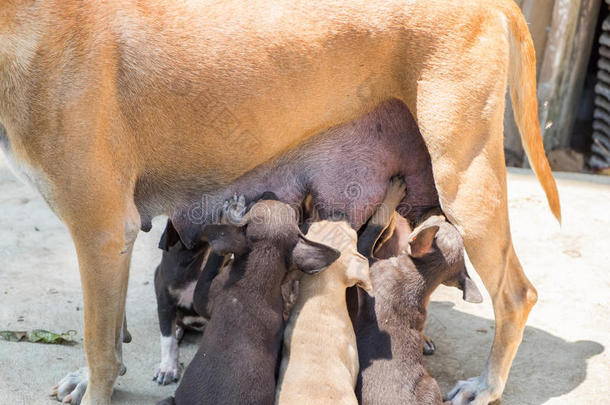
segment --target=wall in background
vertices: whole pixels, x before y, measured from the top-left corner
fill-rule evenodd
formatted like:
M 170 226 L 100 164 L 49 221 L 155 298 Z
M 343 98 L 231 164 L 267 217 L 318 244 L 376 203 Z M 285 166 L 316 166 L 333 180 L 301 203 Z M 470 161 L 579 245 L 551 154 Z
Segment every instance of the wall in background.
M 536 49 L 539 111 L 539 115 L 544 144 L 547 151 L 570 146 L 590 58 L 595 36 L 601 4 L 601 0 L 516 0 L 522 10 L 530 28 Z M 523 166 L 527 164 L 510 105 L 510 101 L 507 96 L 507 107 L 505 115 L 505 146 L 507 163 L 516 166 Z

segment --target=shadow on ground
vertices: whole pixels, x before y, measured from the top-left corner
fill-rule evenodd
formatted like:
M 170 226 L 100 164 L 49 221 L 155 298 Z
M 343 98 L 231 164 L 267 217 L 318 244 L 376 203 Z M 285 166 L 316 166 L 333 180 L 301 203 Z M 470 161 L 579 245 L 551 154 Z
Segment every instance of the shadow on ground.
M 597 342 L 585 340 L 569 342 L 538 328 L 526 326 L 522 343 L 513 364 L 503 397 L 502 404 L 536 405 L 545 403 L 551 398 L 560 396 L 573 390 L 583 382 L 587 376 L 587 359 L 604 352 L 604 346 Z M 426 331 L 436 343 L 437 351 L 434 355 L 425 357 L 427 370 L 437 379 L 443 393 L 448 392 L 458 379 L 464 379 L 478 375 L 484 367 L 493 339 L 494 321 L 455 310 L 453 302 L 430 302 Z
M 588 181 L 560 181 L 565 220 L 560 231 L 552 221 L 538 184 L 531 175 L 509 173 L 509 191 L 512 228 L 517 251 L 530 279 L 541 293 L 532 313 L 527 327 L 502 400 L 502 405 L 572 405 L 609 403 L 609 352 L 603 348 L 610 346 L 608 294 L 610 252 L 607 248 L 610 223 L 607 213 L 610 190 L 609 186 Z M 60 346 L 0 341 L 0 404 L 52 405 L 58 403 L 47 396 L 48 390 L 67 373 L 84 365 L 82 295 L 75 251 L 67 231 L 36 194 L 19 183 L 4 169 L 0 157 L 0 329 L 17 330 L 46 329 L 56 331 L 77 330 L 77 346 Z M 139 234 L 134 251 L 127 300 L 127 315 L 133 339 L 123 350 L 127 374 L 118 378 L 112 405 L 149 405 L 175 392 L 175 385 L 161 387 L 152 381 L 152 375 L 159 362 L 159 337 L 154 290 L 152 282 L 154 269 L 161 259 L 157 244 L 165 222 L 164 218 L 156 218 L 152 232 Z M 493 338 L 494 329 L 489 299 L 480 306 L 462 302 L 458 290 L 440 286 L 432 298 L 426 331 L 437 342 L 438 354 L 425 358 L 429 372 L 437 378 L 444 394 L 451 389 L 457 380 L 477 376 L 484 367 Z M 181 362 L 187 364 L 197 347 L 200 335 L 189 335 L 181 350 Z
M 605 347 L 597 342 L 586 340 L 570 342 L 535 327 L 527 326 L 524 333 L 524 338 L 514 362 L 501 405 L 541 405 L 554 398 L 564 395 L 578 387 L 587 378 L 587 362 L 590 358 L 603 352 Z M 456 310 L 454 303 L 448 301 L 430 302 L 426 331 L 434 340 L 437 346 L 436 355 L 425 357 L 426 366 L 430 374 L 437 379 L 443 393 L 451 389 L 457 380 L 475 376 L 483 369 L 493 338 L 494 324 L 492 320 Z M 113 401 L 124 403 L 147 401 L 153 403 L 161 399 L 157 394 L 132 393 L 133 387 L 126 386 L 124 391 L 119 385 L 113 394 Z M 192 354 L 197 349 L 202 336 L 194 331 L 186 334 L 180 346 Z M 186 366 L 190 359 L 184 358 Z

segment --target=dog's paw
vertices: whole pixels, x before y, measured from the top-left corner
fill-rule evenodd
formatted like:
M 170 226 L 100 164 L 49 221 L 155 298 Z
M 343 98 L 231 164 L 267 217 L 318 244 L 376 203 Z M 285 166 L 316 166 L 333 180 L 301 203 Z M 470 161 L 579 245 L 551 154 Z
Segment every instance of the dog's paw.
M 167 363 L 161 363 L 155 372 L 153 376 L 153 381 L 156 381 L 160 385 L 166 385 L 177 382 L 180 377 L 180 367 L 177 361 L 165 364 Z
M 500 398 L 501 392 L 495 394 L 484 381 L 482 377 L 474 377 L 464 381 L 458 381 L 454 388 L 447 394 L 445 399 L 449 401 L 453 405 L 487 405 Z
M 435 353 L 436 349 L 435 343 L 433 341 L 430 337 L 424 334 L 423 337 L 424 341 L 423 350 L 423 354 L 426 355 L 432 355 Z
M 223 223 L 238 225 L 241 221 L 246 211 L 247 207 L 244 195 L 238 196 L 234 195 L 232 199 L 225 201 L 223 207 Z
M 65 403 L 69 403 L 73 405 L 79 405 L 86 390 L 88 382 L 88 370 L 86 366 L 68 374 L 58 382 L 58 384 L 53 387 L 51 391 L 51 396 L 56 397 L 58 401 Z

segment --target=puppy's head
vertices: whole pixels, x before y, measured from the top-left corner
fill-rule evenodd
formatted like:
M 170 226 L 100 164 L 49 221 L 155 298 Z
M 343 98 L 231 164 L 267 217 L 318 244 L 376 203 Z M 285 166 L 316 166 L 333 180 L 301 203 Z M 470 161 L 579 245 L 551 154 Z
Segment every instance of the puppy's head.
M 260 200 L 251 207 L 238 225 L 223 224 L 223 225 L 207 225 L 203 231 L 214 251 L 221 255 L 232 253 L 237 259 L 246 255 L 255 247 L 264 243 L 281 251 L 286 259 L 286 267 L 293 265 L 301 271 L 312 274 L 320 271 L 337 259 L 340 254 L 337 250 L 322 244 L 308 240 L 299 230 L 297 211 L 289 205 L 276 200 Z
M 207 242 L 202 240 L 196 241 L 191 248 L 187 247 L 182 241 L 178 233 L 169 219 L 159 242 L 159 248 L 164 250 L 160 266 L 165 274 L 169 274 L 166 272 L 176 273 L 181 271 L 187 267 L 195 264 L 194 259 L 207 253 L 209 246 Z
M 463 293 L 463 299 L 469 302 L 479 303 L 483 300 L 480 292 L 470 277 L 465 265 L 463 240 L 457 228 L 447 221 L 443 215 L 431 215 L 411 232 L 408 241 L 407 253 L 420 273 L 424 276 L 426 283 L 434 289 L 439 283 L 459 288 Z
M 162 234 L 161 238 L 158 245 L 159 248 L 167 252 L 171 248 L 177 244 L 182 248 L 187 248 L 181 240 L 178 233 L 170 220 L 168 219 L 165 230 Z
M 372 283 L 370 277 L 368 260 L 357 251 L 357 232 L 345 221 L 330 221 L 326 220 L 313 223 L 308 230 L 307 237 L 314 241 L 324 244 L 338 250 L 341 254 L 337 261 L 332 265 L 326 274 L 330 277 L 335 276 L 340 278 L 342 284 L 346 287 L 351 287 L 357 285 L 372 295 Z

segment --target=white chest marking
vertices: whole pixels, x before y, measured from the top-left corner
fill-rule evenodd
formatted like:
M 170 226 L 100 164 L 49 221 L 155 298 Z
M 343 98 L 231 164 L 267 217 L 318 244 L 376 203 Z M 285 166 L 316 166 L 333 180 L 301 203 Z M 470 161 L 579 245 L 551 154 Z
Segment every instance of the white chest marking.
M 182 307 L 189 308 L 192 306 L 194 294 L 194 291 L 196 287 L 197 282 L 196 280 L 190 282 L 186 287 L 180 290 L 177 297 L 178 299 L 177 305 Z

